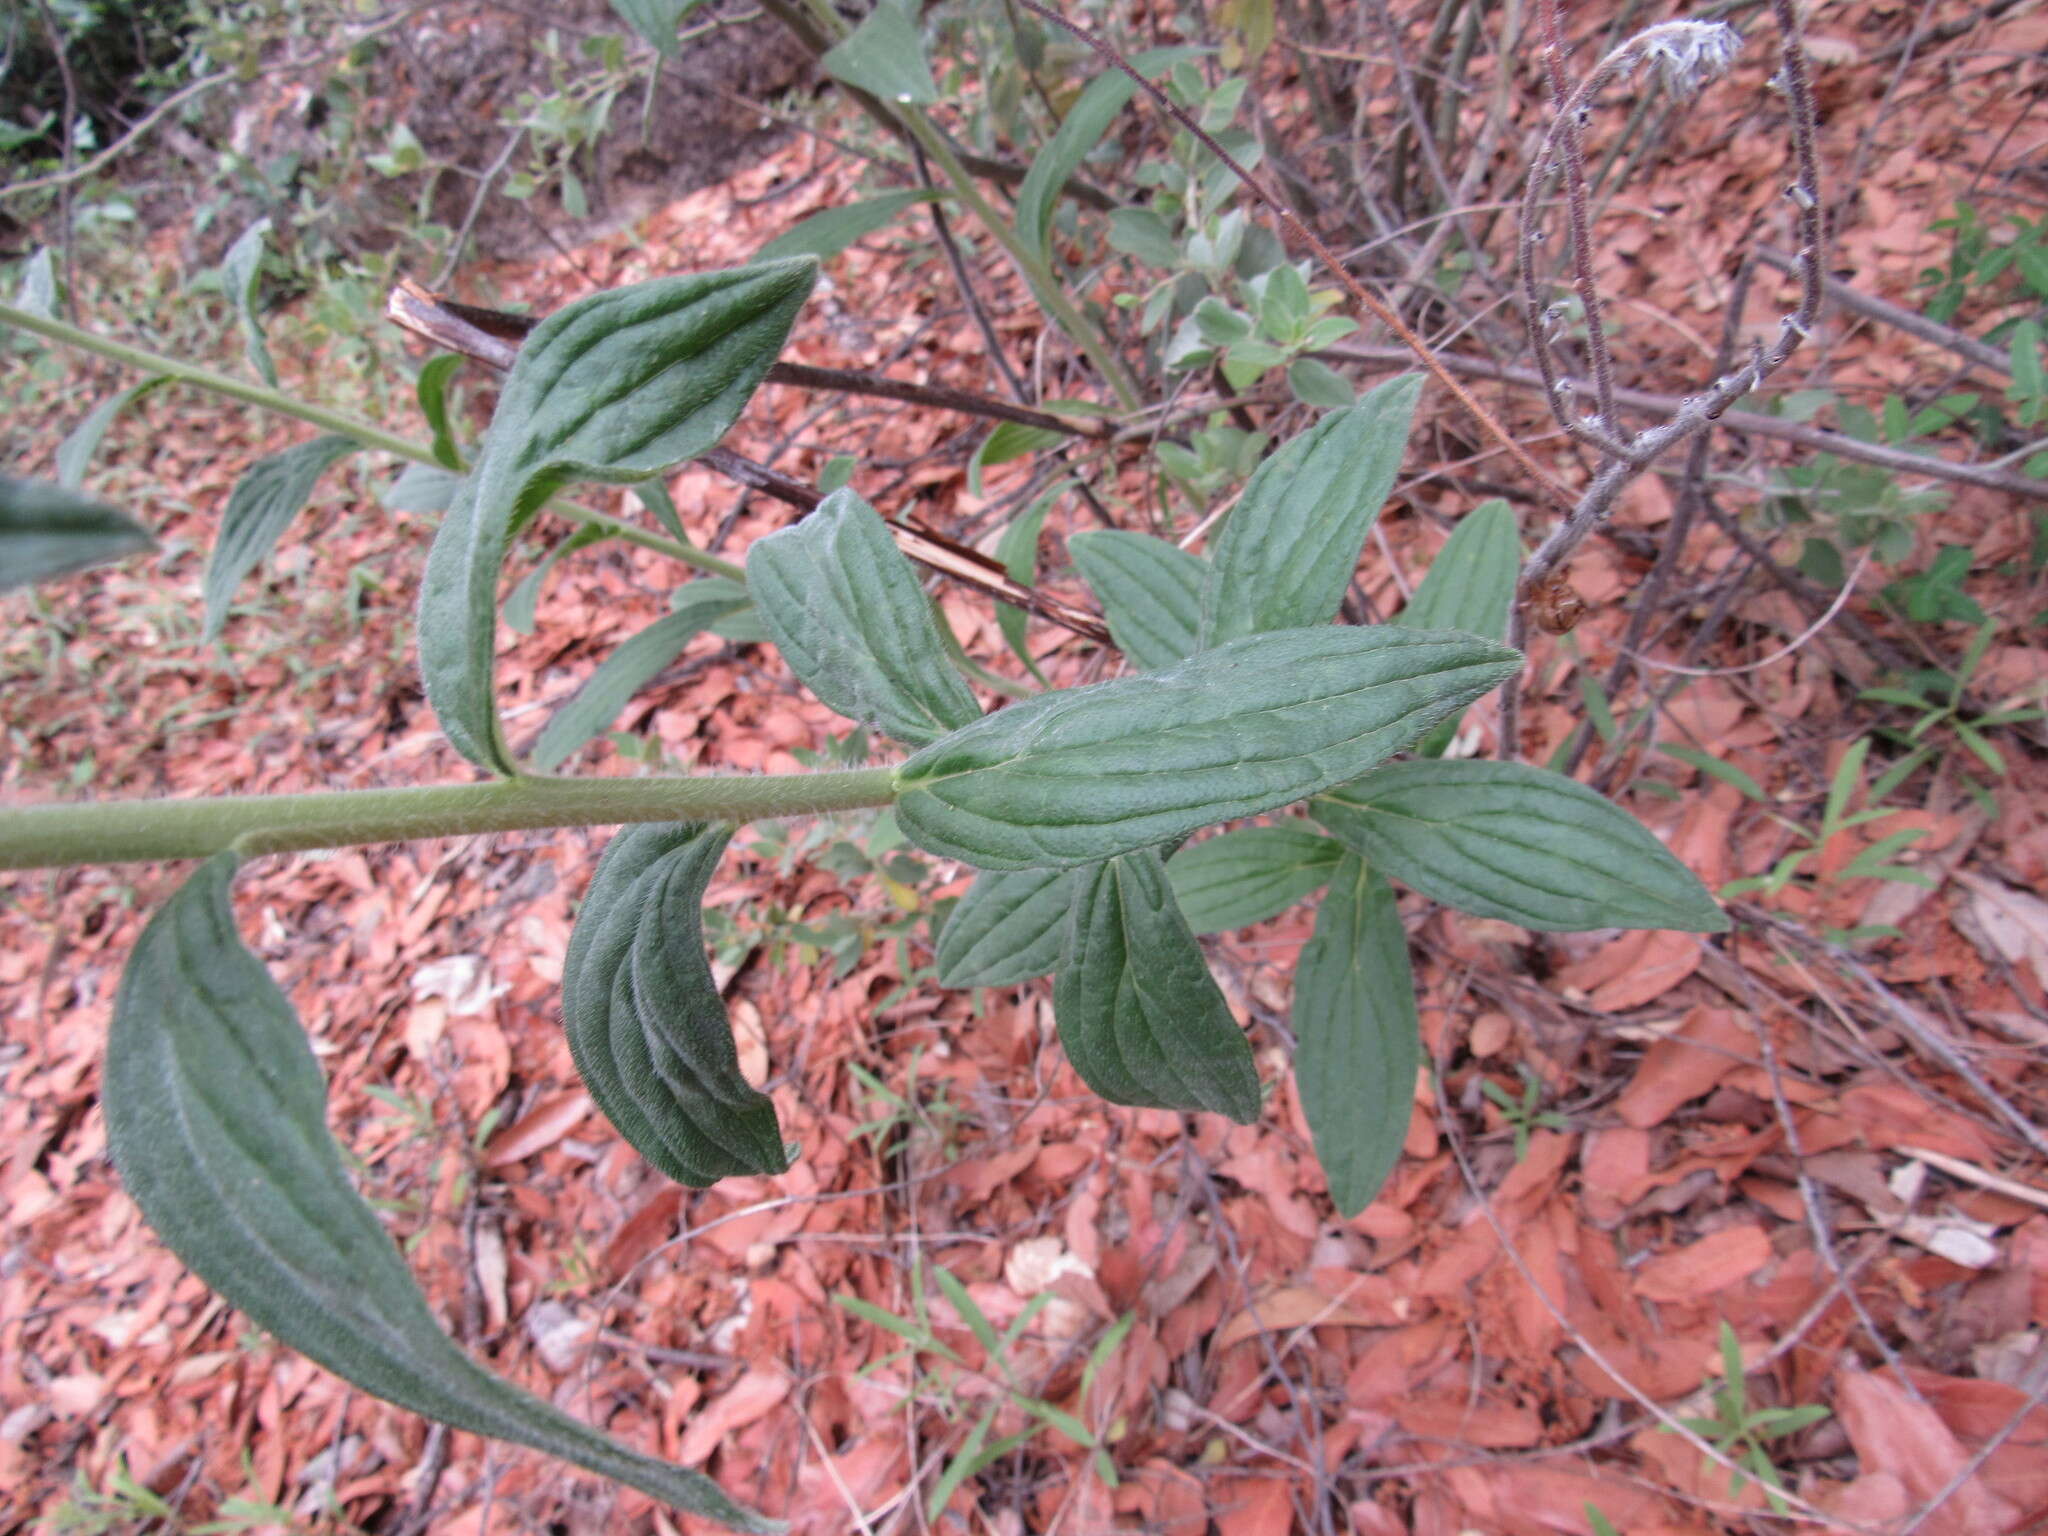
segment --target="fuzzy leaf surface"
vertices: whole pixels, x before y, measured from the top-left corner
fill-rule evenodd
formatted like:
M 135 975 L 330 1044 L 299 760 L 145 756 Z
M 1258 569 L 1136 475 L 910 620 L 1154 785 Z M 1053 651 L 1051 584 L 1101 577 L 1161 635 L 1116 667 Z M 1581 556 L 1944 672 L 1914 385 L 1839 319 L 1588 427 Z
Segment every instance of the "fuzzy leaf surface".
M 1292 1021 L 1297 1040 L 1295 1067 L 1297 1089 L 1336 1208 L 1347 1219 L 1371 1204 L 1398 1158 L 1408 1129 L 1421 1057 L 1417 1008 L 1405 934 L 1391 887 L 1354 854 L 1344 855 L 1318 912 L 1315 930 L 1296 967 Z
M 645 1492 L 675 1507 L 747 1531 L 779 1528 L 734 1502 L 707 1478 L 636 1453 L 481 1369 L 442 1331 L 382 1223 L 355 1191 L 327 1124 L 325 1083 L 290 1003 L 236 931 L 228 894 L 238 856 L 225 852 L 204 863 L 147 925 L 123 973 L 109 1032 L 102 1087 L 110 1150 L 127 1189 L 157 1233 L 213 1290 L 282 1342 L 380 1398 L 464 1430 L 530 1446 Z
M 1124 1105 L 1214 1111 L 1246 1125 L 1257 1118 L 1261 1106 L 1260 1087 L 1251 1046 L 1233 1017 L 1188 926 L 1176 908 L 1163 863 L 1155 849 L 1143 849 L 1074 875 L 1066 953 L 1054 986 L 1054 1010 L 1062 1045 L 1084 1081 L 1105 1099 Z
M 1523 551 L 1514 516 L 1505 500 L 1495 499 L 1479 505 L 1461 519 L 1395 622 L 1405 627 L 1424 629 L 1456 629 L 1497 640 L 1505 638 Z M 1418 756 L 1440 757 L 1458 730 L 1456 717 L 1441 722 L 1417 748 Z
M 1204 593 L 1202 643 L 1209 647 L 1251 633 L 1325 624 L 1337 613 L 1367 537 L 1399 470 L 1421 384 L 1421 375 L 1404 375 L 1374 388 L 1352 406 L 1332 412 L 1265 461 L 1252 476 L 1213 544 L 1209 579 Z
M 563 973 L 564 1021 L 574 1060 L 595 1101 L 628 1141 L 666 1175 L 688 1185 L 705 1187 L 730 1174 L 780 1174 L 788 1163 L 772 1102 L 744 1081 L 725 1005 L 712 979 L 702 934 L 701 902 L 705 888 L 733 830 L 730 826 L 694 822 L 642 824 L 621 829 L 604 851 L 571 937 Z
M 508 776 L 517 770 L 504 742 L 494 695 L 497 588 L 510 533 L 560 485 L 574 479 L 634 484 L 711 448 L 732 424 L 774 361 L 815 279 L 816 263 L 801 259 L 728 271 L 663 278 L 590 296 L 549 316 L 527 337 L 502 387 L 497 410 L 470 472 L 440 525 L 425 567 L 418 625 L 422 674 L 429 700 L 450 742 L 479 767 Z
M 156 546 L 153 536 L 127 514 L 55 483 L 0 476 L 0 592 L 119 559 Z
M 127 387 L 102 400 L 63 440 L 53 457 L 60 486 L 75 490 L 82 486 L 86 471 L 107 431 L 118 416 L 169 381 L 161 376 Z
M 940 99 L 926 56 L 916 12 L 900 0 L 879 0 L 852 34 L 821 56 L 819 63 L 827 74 L 890 103 L 929 105 Z
M 1098 598 L 1115 643 L 1137 667 L 1151 672 L 1174 664 L 1195 652 L 1201 612 L 1201 593 L 1209 571 L 1207 561 L 1164 540 L 1146 534 L 1120 530 L 1093 530 L 1072 536 L 1068 546 L 1079 569 Z
M 1051 972 L 1059 965 L 1076 875 L 1058 869 L 981 873 L 946 921 L 937 945 L 938 978 L 942 987 L 1015 986 Z
M 1312 812 L 1336 837 L 1386 875 L 1458 910 L 1549 932 L 1611 928 L 1720 932 L 1729 921 L 1699 880 L 1633 817 L 1598 794 L 1563 775 L 1526 765 L 1488 761 L 1417 761 L 1390 765 L 1313 802 Z
M 916 753 L 896 770 L 898 823 L 919 847 L 986 869 L 1067 868 L 1179 838 L 1216 822 L 1258 814 L 1348 782 L 1408 744 L 1442 717 L 1491 690 L 1519 667 L 1519 655 L 1498 644 L 1458 633 L 1326 626 L 1245 637 L 1156 673 L 1047 694 L 984 717 Z
M 878 514 L 855 491 L 843 487 L 798 522 L 756 542 L 747 553 L 748 585 L 763 621 L 800 681 L 835 711 L 916 747 L 978 718 L 980 707 L 951 664 L 933 608 L 909 560 L 898 548 Z
M 1205 934 L 1237 930 L 1269 919 L 1319 889 L 1329 881 L 1344 851 L 1342 845 L 1298 820 L 1277 825 L 1239 829 L 1181 848 L 1166 863 L 1178 905 L 1194 933 Z
M 290 523 L 310 497 L 319 477 L 337 460 L 361 446 L 352 438 L 330 433 L 260 459 L 251 465 L 234 487 L 224 511 L 202 583 L 204 606 L 202 638 L 210 642 L 219 636 L 235 592 L 243 579 L 269 556 Z

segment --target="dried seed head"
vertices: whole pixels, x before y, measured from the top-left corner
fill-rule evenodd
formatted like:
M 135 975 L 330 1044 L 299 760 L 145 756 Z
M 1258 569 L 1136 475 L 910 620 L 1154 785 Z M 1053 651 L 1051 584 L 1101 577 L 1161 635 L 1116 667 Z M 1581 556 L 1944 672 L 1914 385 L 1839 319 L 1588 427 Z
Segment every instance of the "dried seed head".
M 1740 35 L 1727 23 L 1678 20 L 1650 28 L 1635 39 L 1638 64 L 1650 67 L 1666 90 L 1681 100 L 1727 72 L 1742 45 Z

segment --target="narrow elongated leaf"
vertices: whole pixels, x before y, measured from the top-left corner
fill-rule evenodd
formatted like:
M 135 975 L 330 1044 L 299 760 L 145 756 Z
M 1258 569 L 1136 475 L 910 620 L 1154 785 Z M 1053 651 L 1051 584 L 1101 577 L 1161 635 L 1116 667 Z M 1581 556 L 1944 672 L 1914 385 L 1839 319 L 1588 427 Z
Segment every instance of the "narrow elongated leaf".
M 448 386 L 452 377 L 465 360 L 458 354 L 449 353 L 434 356 L 422 364 L 416 379 L 416 399 L 432 433 L 432 451 L 437 461 L 448 471 L 461 472 L 464 467 L 449 414 Z
M 888 226 L 913 204 L 936 199 L 942 194 L 932 189 L 917 188 L 888 191 L 853 203 L 836 206 L 805 219 L 755 253 L 755 261 L 769 261 L 807 255 L 822 260 L 836 255 L 857 241 Z
M 1163 863 L 1155 849 L 1143 849 L 1074 875 L 1073 904 L 1065 957 L 1054 986 L 1054 1010 L 1062 1045 L 1085 1083 L 1105 1098 L 1120 1104 L 1218 1112 L 1246 1125 L 1258 1117 L 1261 1099 L 1254 1057 L 1172 896 Z
M 542 772 L 551 772 L 582 746 L 605 730 L 637 691 L 676 660 L 692 638 L 706 629 L 711 623 L 745 606 L 746 598 L 723 595 L 678 604 L 674 612 L 657 620 L 619 645 L 582 686 L 549 720 L 530 755 L 534 766 Z
M 1614 927 L 1724 932 L 1729 921 L 1697 878 L 1636 820 L 1601 796 L 1561 774 L 1520 764 L 1480 761 L 1420 761 L 1390 765 L 1313 802 L 1312 812 L 1333 834 L 1386 875 L 1461 911 L 1551 932 Z
M 919 746 L 975 719 L 980 712 L 971 692 L 952 667 L 932 608 L 907 557 L 900 552 L 878 514 L 852 489 L 833 492 L 809 516 L 755 543 L 748 551 L 748 584 L 765 624 L 799 679 L 836 712 Z
M 915 15 L 898 0 L 879 0 L 852 35 L 820 57 L 820 65 L 828 75 L 892 103 L 930 105 L 939 99 L 927 60 Z
M 1098 597 L 1115 643 L 1137 667 L 1150 671 L 1170 666 L 1196 652 L 1203 586 L 1208 574 L 1207 561 L 1157 537 L 1123 530 L 1094 530 L 1072 536 L 1068 546 L 1080 571 Z
M 56 319 L 57 285 L 52 250 L 46 246 L 38 248 L 25 265 L 15 306 L 39 318 Z
M 1354 855 L 1346 855 L 1335 873 L 1297 967 L 1292 1018 L 1297 1041 L 1295 1061 L 1296 1086 L 1333 1199 L 1341 1216 L 1353 1217 L 1373 1201 L 1398 1158 L 1408 1129 L 1420 1059 L 1419 1023 L 1406 939 L 1391 887 Z
M 1077 875 L 1055 869 L 981 873 L 949 917 L 936 945 L 939 983 L 945 987 L 1014 986 L 1052 972 L 1059 962 Z
M 155 547 L 153 536 L 126 513 L 53 483 L 0 476 L 0 591 L 59 576 Z
M 268 456 L 251 465 L 230 494 L 201 585 L 205 608 L 201 638 L 210 642 L 219 636 L 237 587 L 270 553 L 291 521 L 307 501 L 320 476 L 341 457 L 360 448 L 355 439 L 332 433 Z
M 593 1097 L 625 1138 L 661 1171 L 685 1185 L 706 1186 L 729 1174 L 782 1172 L 788 1163 L 772 1102 L 747 1084 L 740 1072 L 730 1022 L 706 960 L 700 915 L 703 892 L 733 829 L 705 822 L 627 826 L 606 847 L 572 934 L 563 972 L 564 1021 L 576 1065 Z
M 1492 499 L 1471 510 L 1458 523 L 1396 621 L 1404 627 L 1423 629 L 1455 629 L 1493 639 L 1504 639 L 1523 552 L 1513 513 L 1505 500 Z
M 1055 502 L 1073 483 L 1064 480 L 1050 488 L 1006 527 L 994 553 L 1012 579 L 1028 587 L 1036 582 L 1039 540 L 1047 514 Z M 1051 686 L 1027 646 L 1029 617 L 1025 610 L 1010 604 L 998 603 L 996 610 L 999 629 L 1013 652 L 1042 687 Z
M 1049 254 L 1053 211 L 1063 186 L 1102 139 L 1137 87 L 1134 81 L 1120 70 L 1110 69 L 1090 80 L 1049 141 L 1039 150 L 1018 190 L 1014 227 L 1022 243 L 1041 257 Z M 1144 50 L 1129 61 L 1137 73 L 1148 78 L 1172 69 L 1177 63 L 1199 56 L 1202 49 L 1180 46 Z
M 540 1449 L 692 1512 L 746 1531 L 778 1528 L 729 1499 L 706 1477 L 639 1455 L 482 1370 L 443 1333 L 380 1221 L 353 1189 L 328 1128 L 323 1077 L 288 1001 L 236 932 L 228 894 L 238 857 L 224 852 L 203 864 L 145 928 L 122 978 L 108 1038 L 102 1087 L 110 1150 L 126 1187 L 158 1234 L 201 1279 L 279 1340 L 380 1398 L 456 1427 Z
M 566 480 L 581 478 L 631 485 L 716 445 L 771 366 L 815 278 L 815 263 L 799 260 L 660 280 L 595 295 L 554 313 L 529 335 L 503 385 L 497 411 L 463 489 L 447 512 L 430 552 L 422 585 L 419 631 L 422 673 L 429 699 L 450 741 L 477 766 L 508 775 L 516 771 L 502 738 L 493 691 L 497 588 L 510 529 Z
M 251 225 L 232 245 L 223 259 L 220 271 L 224 291 L 235 306 L 244 333 L 247 356 L 251 364 L 267 384 L 274 388 L 278 386 L 278 378 L 256 310 L 265 238 L 271 227 L 269 218 L 261 218 Z
M 674 59 L 680 56 L 678 31 L 682 21 L 702 0 L 610 0 L 613 11 L 665 58 Z
M 1484 694 L 1518 669 L 1518 653 L 1469 635 L 1381 628 L 1324 627 L 1245 637 L 1156 673 L 1043 695 L 983 718 L 915 754 L 897 769 L 899 824 L 920 847 L 988 869 L 1062 868 L 1173 840 L 1216 822 L 1263 812 L 1347 782 L 1401 749 L 1445 715 Z
M 92 459 L 111 424 L 120 414 L 169 380 L 158 376 L 125 388 L 101 401 L 66 437 L 56 451 L 55 460 L 59 484 L 69 489 L 79 489 Z
M 1475 508 L 1460 520 L 1396 622 L 1417 629 L 1456 629 L 1494 639 L 1505 638 L 1523 551 L 1513 514 L 1505 500 L 1493 499 Z M 1460 721 L 1456 715 L 1440 723 L 1416 748 L 1419 756 L 1440 757 L 1456 735 Z
M 547 577 L 557 563 L 567 556 L 611 537 L 609 529 L 585 524 L 553 545 L 542 558 L 509 592 L 500 613 L 507 626 L 523 636 L 533 634 L 537 621 L 537 604 Z
M 969 463 L 968 481 L 971 494 L 978 497 L 984 494 L 983 472 L 987 467 L 1015 460 L 1047 448 L 1056 447 L 1069 440 L 1069 435 L 1051 428 L 1012 422 L 1001 422 L 982 441 Z
M 1357 566 L 1360 551 L 1397 474 L 1421 384 L 1420 375 L 1405 375 L 1378 386 L 1349 408 L 1333 411 L 1264 462 L 1251 478 L 1211 549 L 1211 569 L 1204 595 L 1202 644 L 1213 645 L 1247 634 L 1327 623 L 1336 613 Z
M 1328 883 L 1344 851 L 1342 845 L 1298 820 L 1271 826 L 1240 829 L 1181 848 L 1166 863 L 1178 905 L 1194 933 L 1204 934 L 1242 929 L 1273 917 Z

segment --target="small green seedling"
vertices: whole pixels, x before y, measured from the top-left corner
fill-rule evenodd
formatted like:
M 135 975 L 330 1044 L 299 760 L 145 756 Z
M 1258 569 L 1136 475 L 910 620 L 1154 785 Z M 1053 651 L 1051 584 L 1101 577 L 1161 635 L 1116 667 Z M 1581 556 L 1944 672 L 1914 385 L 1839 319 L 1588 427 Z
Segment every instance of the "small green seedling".
M 1538 1111 L 1545 1090 L 1541 1079 L 1524 1063 L 1517 1065 L 1525 1087 L 1519 1099 L 1490 1078 L 1481 1078 L 1481 1093 L 1499 1108 L 1513 1136 L 1515 1158 L 1518 1163 L 1526 1158 L 1533 1133 L 1536 1129 L 1567 1130 L 1568 1122 L 1562 1114 L 1552 1111 Z
M 1753 1476 L 1761 1485 L 1774 1512 L 1784 1516 L 1790 1509 L 1784 1498 L 1785 1484 L 1764 1443 L 1787 1436 L 1830 1417 L 1830 1410 L 1817 1404 L 1785 1408 L 1752 1408 L 1749 1404 L 1741 1346 L 1731 1326 L 1724 1321 L 1719 1332 L 1724 1379 L 1712 1396 L 1714 1415 L 1682 1418 L 1678 1421 L 1745 1469 L 1731 1474 L 1729 1491 L 1732 1496 Z

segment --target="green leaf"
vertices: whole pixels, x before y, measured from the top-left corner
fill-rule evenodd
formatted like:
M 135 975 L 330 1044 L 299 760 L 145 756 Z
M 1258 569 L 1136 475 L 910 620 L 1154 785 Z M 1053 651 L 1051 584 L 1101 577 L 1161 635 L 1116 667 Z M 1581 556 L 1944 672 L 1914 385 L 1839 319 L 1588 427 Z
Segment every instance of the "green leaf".
M 694 545 L 682 523 L 679 512 L 663 478 L 656 476 L 633 486 L 632 493 L 654 516 L 665 532 L 681 544 Z
M 1364 542 L 1397 474 L 1421 386 L 1421 375 L 1404 375 L 1374 388 L 1354 406 L 1331 413 L 1264 462 L 1254 474 L 1211 548 L 1211 571 L 1204 594 L 1202 642 L 1209 647 L 1247 634 L 1325 624 L 1335 615 L 1355 571 Z
M 555 544 L 507 596 L 502 608 L 502 616 L 507 626 L 523 636 L 532 634 L 536 626 L 538 600 L 548 574 L 562 558 L 612 536 L 608 529 L 584 524 Z
M 1207 934 L 1244 928 L 1271 918 L 1328 883 L 1344 853 L 1343 846 L 1296 819 L 1278 825 L 1241 829 L 1180 848 L 1168 861 L 1167 868 L 1178 905 L 1194 933 Z
M 1072 536 L 1068 546 L 1081 572 L 1100 601 L 1114 641 L 1136 666 L 1148 672 L 1170 666 L 1195 652 L 1201 612 L 1201 593 L 1209 572 L 1207 561 L 1152 535 L 1119 530 L 1095 530 Z
M 54 483 L 0 476 L 0 592 L 114 561 L 156 546 L 152 534 L 122 511 Z
M 896 770 L 898 823 L 921 848 L 989 869 L 1054 868 L 1084 864 L 1188 835 L 1208 824 L 1260 813 L 1346 783 L 1408 744 L 1440 718 L 1491 690 L 1520 667 L 1517 653 L 1473 636 L 1382 628 L 1325 627 L 1246 637 L 1160 672 L 1047 694 L 984 717 L 917 753 Z
M 271 552 L 293 518 L 309 498 L 318 479 L 335 461 L 361 447 L 353 438 L 331 433 L 260 459 L 248 469 L 230 494 L 201 585 L 205 607 L 201 639 L 210 642 L 219 636 L 237 587 Z
M 403 469 L 397 479 L 379 491 L 379 498 L 387 508 L 397 511 L 420 512 L 443 511 L 453 503 L 461 488 L 464 475 L 433 465 L 412 462 Z
M 1522 556 L 1522 546 L 1512 511 L 1504 500 L 1495 499 L 1479 505 L 1460 520 L 1396 622 L 1417 629 L 1455 629 L 1493 639 L 1505 638 Z M 1419 756 L 1440 757 L 1456 735 L 1460 720 L 1455 716 L 1439 724 L 1416 749 Z
M 822 260 L 835 256 L 861 239 L 890 225 L 908 208 L 920 202 L 933 200 L 943 195 L 933 189 L 918 188 L 889 191 L 864 200 L 833 207 L 806 218 L 756 252 L 754 261 L 771 261 L 806 255 Z
M 683 1509 L 745 1531 L 779 1528 L 729 1499 L 708 1478 L 637 1454 L 482 1370 L 443 1333 L 380 1221 L 354 1190 L 326 1123 L 325 1085 L 307 1040 L 283 992 L 239 939 L 228 897 L 238 857 L 225 852 L 204 863 L 147 925 L 123 974 L 109 1033 L 101 1084 L 109 1147 L 127 1190 L 157 1233 L 215 1292 L 285 1344 L 381 1399 L 465 1430 L 537 1448 Z
M 981 873 L 946 921 L 937 943 L 936 961 L 940 985 L 953 988 L 1014 986 L 1050 973 L 1058 966 L 1072 897 L 1072 876 L 1062 870 L 1022 870 Z
M 1073 482 L 1063 481 L 1049 489 L 1010 523 L 996 546 L 995 555 L 1012 579 L 1028 587 L 1036 582 L 1040 533 L 1051 507 Z M 1014 653 L 1043 688 L 1051 685 L 1026 646 L 1029 618 L 1025 610 L 1009 603 L 997 603 L 996 611 L 999 628 Z
M 1729 763 L 1693 748 L 1675 743 L 1658 743 L 1660 751 L 1690 765 L 1705 774 L 1731 785 L 1748 798 L 1760 804 L 1771 804 L 1770 800 L 1761 786 L 1751 775 Z
M 1338 1213 L 1348 1219 L 1370 1206 L 1397 1161 L 1408 1130 L 1421 1055 L 1418 1015 L 1406 939 L 1391 887 L 1354 854 L 1344 856 L 1318 912 L 1314 933 L 1297 965 L 1292 1020 L 1297 1042 L 1294 1066 L 1298 1094 Z
M 912 566 L 872 507 L 850 488 L 835 492 L 803 519 L 751 545 L 747 562 L 749 586 L 765 624 L 800 681 L 837 712 L 913 745 L 922 745 L 979 716 L 975 699 L 950 663 L 933 609 Z
M 1333 369 L 1315 358 L 1297 358 L 1288 366 L 1288 379 L 1291 390 L 1297 399 L 1308 405 L 1325 408 L 1347 408 L 1355 403 L 1357 398 L 1352 385 Z
M 681 23 L 702 0 L 610 0 L 614 12 L 666 59 L 675 59 L 681 56 L 677 33 Z
M 781 1173 L 789 1163 L 772 1102 L 743 1079 L 725 1006 L 709 970 L 702 934 L 701 902 L 705 888 L 733 829 L 705 823 L 631 825 L 616 834 L 602 856 L 572 933 L 563 971 L 563 1021 L 577 1069 L 599 1106 L 630 1144 L 665 1174 L 685 1185 L 707 1186 L 728 1175 Z
M 1154 848 L 1123 855 L 1076 876 L 1067 951 L 1054 987 L 1054 1013 L 1063 1047 L 1082 1079 L 1103 1098 L 1126 1105 L 1214 1111 L 1249 1125 L 1261 1108 L 1260 1086 L 1252 1052 L 1174 901 L 1163 863 Z
M 534 768 L 550 773 L 588 742 L 606 730 L 636 692 L 676 660 L 690 641 L 711 623 L 745 606 L 746 598 L 722 594 L 691 602 L 684 587 L 675 611 L 652 623 L 621 643 L 567 702 L 550 718 L 530 754 Z
M 711 448 L 732 424 L 774 361 L 815 278 L 815 263 L 799 260 L 734 270 L 665 278 L 591 296 L 551 315 L 528 336 L 503 384 L 496 413 L 471 473 L 433 540 L 422 585 L 419 629 L 422 672 L 429 700 L 451 742 L 474 764 L 505 775 L 516 771 L 502 738 L 494 694 L 496 596 L 510 531 L 570 478 L 634 484 Z
M 465 361 L 460 355 L 450 353 L 436 355 L 421 365 L 415 384 L 417 402 L 432 432 L 432 451 L 437 461 L 447 470 L 460 472 L 464 467 L 449 415 L 447 390 L 450 379 Z
M 983 495 L 982 474 L 985 467 L 1012 461 L 1043 449 L 1060 445 L 1068 440 L 1068 434 L 1051 428 L 1006 421 L 997 425 L 980 444 L 969 464 L 969 490 L 977 497 Z
M 67 489 L 77 489 L 82 485 L 86 471 L 106 432 L 121 412 L 137 403 L 148 394 L 169 381 L 160 375 L 124 389 L 104 399 L 68 434 L 56 451 L 55 460 L 59 484 Z
M 1387 875 L 1457 910 L 1547 931 L 1576 931 L 1612 927 L 1720 933 L 1729 922 L 1698 879 L 1636 820 L 1604 798 L 1561 774 L 1518 764 L 1480 761 L 1428 761 L 1389 765 L 1316 801 L 1311 810 L 1335 836 Z
M 272 226 L 269 218 L 260 218 L 246 229 L 225 254 L 220 269 L 223 290 L 235 305 L 244 335 L 248 360 L 265 382 L 273 389 L 278 387 L 278 378 L 256 310 L 256 302 L 261 276 L 265 237 Z
M 1049 255 L 1054 208 L 1061 190 L 1106 133 L 1137 87 L 1134 81 L 1120 70 L 1112 69 L 1096 76 L 1082 91 L 1050 140 L 1039 150 L 1018 190 L 1014 229 L 1023 245 L 1041 257 Z M 1139 53 L 1129 61 L 1138 74 L 1148 78 L 1168 71 L 1177 63 L 1197 57 L 1206 50 L 1183 46 L 1158 48 Z
M 827 74 L 890 103 L 928 105 L 938 102 L 938 90 L 930 72 L 918 23 L 898 0 L 880 0 L 853 34 L 820 57 L 820 65 Z

